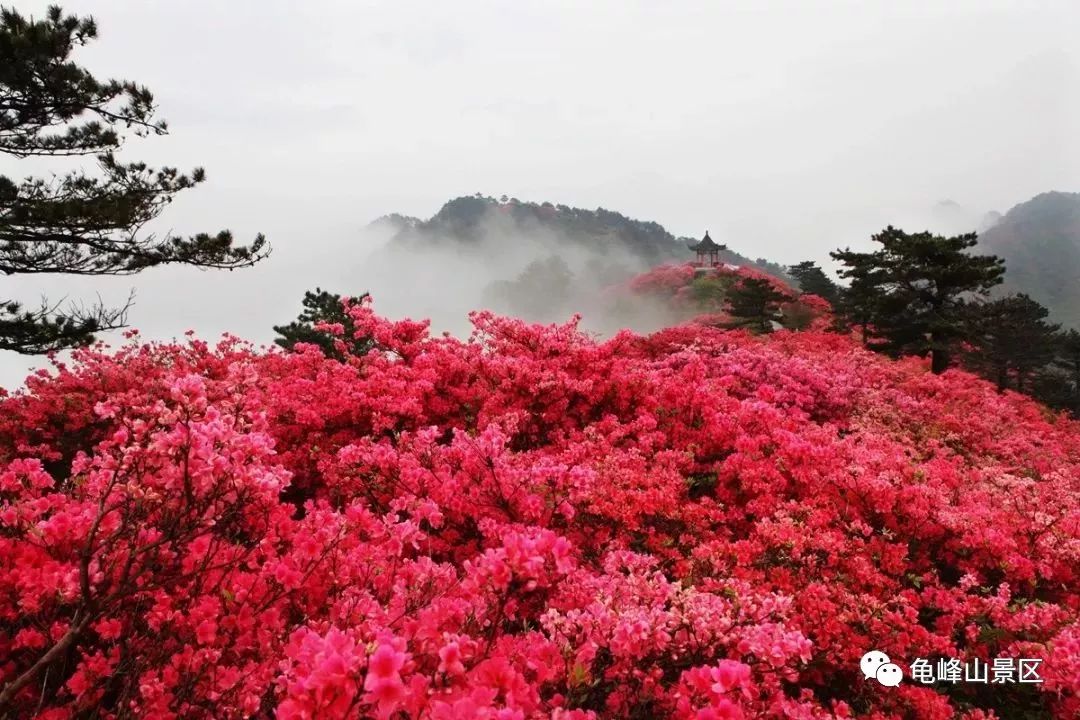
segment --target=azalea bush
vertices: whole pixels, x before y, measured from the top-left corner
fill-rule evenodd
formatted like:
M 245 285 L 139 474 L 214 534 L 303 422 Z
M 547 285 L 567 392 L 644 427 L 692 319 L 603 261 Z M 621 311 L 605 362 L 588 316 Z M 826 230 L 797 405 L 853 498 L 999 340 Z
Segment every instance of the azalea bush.
M 1080 426 L 958 370 L 933 376 L 920 360 L 895 362 L 865 352 L 848 338 L 811 331 L 758 337 L 691 323 L 643 337 L 626 332 L 601 342 L 570 324 L 543 327 L 477 312 L 470 340 L 430 336 L 425 323 L 382 320 L 366 302 L 348 305 L 356 336 L 371 339 L 367 354 L 337 360 L 301 343 L 293 353 L 255 349 L 237 340 L 84 349 L 0 401 L 0 716 L 24 718 L 400 718 L 524 720 L 528 718 L 950 718 L 1075 717 L 1080 707 Z M 858 659 L 871 648 L 884 651 L 907 671 L 913 658 L 1042 658 L 1043 684 L 884 686 L 862 677 Z
M 833 308 L 828 301 L 816 295 L 797 291 L 776 277 L 750 267 L 730 265 L 699 267 L 691 263 L 660 265 L 633 278 L 621 286 L 612 301 L 616 305 L 630 304 L 629 315 L 661 311 L 661 317 L 670 324 L 686 321 L 723 327 L 733 327 L 741 324 L 732 314 L 732 299 L 741 291 L 745 291 L 747 284 L 758 283 L 776 293 L 778 319 L 782 325 L 790 329 L 828 330 L 833 323 Z

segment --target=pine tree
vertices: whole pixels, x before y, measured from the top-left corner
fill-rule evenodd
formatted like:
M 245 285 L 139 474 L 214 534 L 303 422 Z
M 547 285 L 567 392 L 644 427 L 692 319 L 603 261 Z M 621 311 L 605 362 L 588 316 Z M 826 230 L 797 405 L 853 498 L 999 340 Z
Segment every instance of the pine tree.
M 1080 416 L 1080 332 L 1074 329 L 1059 333 L 1055 339 L 1054 356 L 1049 365 L 1036 376 L 1034 383 L 1034 395 L 1044 402 L 1053 407 L 1070 411 L 1075 416 Z
M 373 341 L 367 337 L 355 338 L 356 327 L 346 308 L 359 304 L 368 296 L 367 292 L 358 298 L 349 298 L 347 305 L 340 295 L 316 288 L 314 292 L 306 290 L 302 303 L 303 309 L 297 320 L 282 326 L 274 326 L 274 331 L 280 335 L 274 342 L 285 349 L 292 350 L 297 343 L 315 344 L 321 348 L 325 356 L 343 361 L 347 355 L 359 356 L 369 352 Z M 318 324 L 340 324 L 344 330 L 340 335 L 318 328 Z
M 143 163 L 121 163 L 115 156 L 126 136 L 164 135 L 167 123 L 156 118 L 153 97 L 149 90 L 130 81 L 100 80 L 71 60 L 72 52 L 96 38 L 97 28 L 93 19 L 64 15 L 60 8 L 52 6 L 43 20 L 27 19 L 12 9 L 0 8 L 0 153 L 16 158 L 36 156 L 95 156 L 98 171 L 92 175 L 81 169 L 46 179 L 28 179 L 18 182 L 0 174 L 0 273 L 7 275 L 55 273 L 82 275 L 123 275 L 170 263 L 230 269 L 252 265 L 269 251 L 261 234 L 249 247 L 235 246 L 228 230 L 189 238 L 143 234 L 144 226 L 159 215 L 177 193 L 203 182 L 206 176 L 200 167 L 187 174 L 170 167 L 154 169 Z M 127 307 L 59 310 L 44 303 L 40 309 L 27 310 L 14 300 L 0 301 L 0 349 L 37 353 L 90 342 L 96 331 L 124 326 Z
M 972 255 L 968 251 L 978 242 L 975 232 L 947 238 L 926 232 L 909 234 L 891 226 L 871 238 L 882 247 L 871 253 L 854 252 L 848 249 L 831 253 L 832 257 L 845 265 L 839 274 L 852 282 L 844 294 L 842 311 L 853 322 L 863 328 L 864 338 L 871 347 L 895 356 L 910 354 L 931 357 L 931 368 L 934 373 L 944 372 L 950 365 L 954 346 L 965 334 L 965 306 L 970 300 L 985 297 L 990 288 L 1000 283 L 1004 272 L 1004 262 L 995 256 Z
M 729 289 L 727 296 L 727 312 L 732 317 L 731 327 L 744 328 L 756 333 L 772 333 L 774 323 L 780 323 L 783 318 L 780 304 L 791 299 L 788 295 L 778 290 L 770 280 L 762 278 L 742 278 Z
M 1000 391 L 1011 388 L 1023 392 L 1031 392 L 1033 377 L 1054 360 L 1058 348 L 1059 326 L 1045 321 L 1049 313 L 1047 309 L 1026 295 L 1018 294 L 970 307 L 968 323 L 968 343 L 974 347 L 965 354 L 965 364 L 995 382 Z
M 1054 367 L 1062 373 L 1074 394 L 1080 393 L 1080 332 L 1074 329 L 1069 329 L 1068 331 L 1060 334 L 1058 338 L 1055 356 L 1053 363 Z
M 868 347 L 870 343 L 870 323 L 877 313 L 878 304 L 883 294 L 882 288 L 885 281 L 885 272 L 875 265 L 873 257 L 870 253 L 850 253 L 847 259 L 847 268 L 840 271 L 840 276 L 848 280 L 848 285 L 840 289 L 838 301 L 834 306 L 837 329 L 847 331 L 853 328 L 858 328 L 862 344 Z
M 835 307 L 840 295 L 840 287 L 830 279 L 820 267 L 814 261 L 803 261 L 788 268 L 787 273 L 796 280 L 800 290 L 805 293 L 813 294 L 823 298 Z

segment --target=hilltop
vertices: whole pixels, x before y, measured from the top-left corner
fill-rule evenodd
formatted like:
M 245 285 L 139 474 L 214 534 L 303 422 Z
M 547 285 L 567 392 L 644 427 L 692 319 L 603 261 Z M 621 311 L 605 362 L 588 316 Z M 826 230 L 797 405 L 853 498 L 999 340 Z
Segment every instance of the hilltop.
M 602 208 L 591 210 L 546 202 L 528 202 L 504 196 L 498 199 L 478 194 L 454 198 L 446 203 L 428 220 L 396 214 L 385 215 L 371 224 L 392 232 L 392 243 L 419 248 L 456 242 L 464 247 L 481 245 L 486 240 L 512 241 L 516 236 L 542 237 L 556 248 L 573 248 L 608 256 L 619 256 L 651 266 L 665 262 L 686 260 L 688 256 L 687 244 L 699 238 L 677 237 L 657 222 L 634 219 L 615 211 Z M 752 259 L 729 248 L 721 257 L 724 262 L 752 267 L 782 279 L 787 279 L 782 266 L 762 258 Z
M 1051 310 L 1052 319 L 1067 326 L 1080 327 L 1080 193 L 1046 192 L 1014 207 L 980 235 L 980 245 L 983 251 L 1005 258 L 1007 268 L 1004 287 L 1005 291 L 1025 293 Z

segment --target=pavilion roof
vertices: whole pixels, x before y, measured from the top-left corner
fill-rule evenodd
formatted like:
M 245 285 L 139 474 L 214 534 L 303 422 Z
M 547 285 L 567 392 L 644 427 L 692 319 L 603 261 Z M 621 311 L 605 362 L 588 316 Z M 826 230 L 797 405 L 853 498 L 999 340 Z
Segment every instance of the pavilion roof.
M 715 252 L 725 250 L 726 246 L 721 245 L 712 240 L 707 230 L 703 238 L 703 239 L 695 244 L 689 246 L 690 249 L 699 252 Z

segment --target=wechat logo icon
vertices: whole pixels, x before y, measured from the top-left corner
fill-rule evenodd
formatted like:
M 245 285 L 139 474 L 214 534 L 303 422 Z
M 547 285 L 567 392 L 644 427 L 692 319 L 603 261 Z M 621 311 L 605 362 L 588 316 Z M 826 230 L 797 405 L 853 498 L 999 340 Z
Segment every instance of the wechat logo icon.
M 863 655 L 860 661 L 860 666 L 865 678 L 875 678 L 882 686 L 893 687 L 899 686 L 903 678 L 903 671 L 899 666 L 891 662 L 889 656 L 879 650 L 872 650 Z

